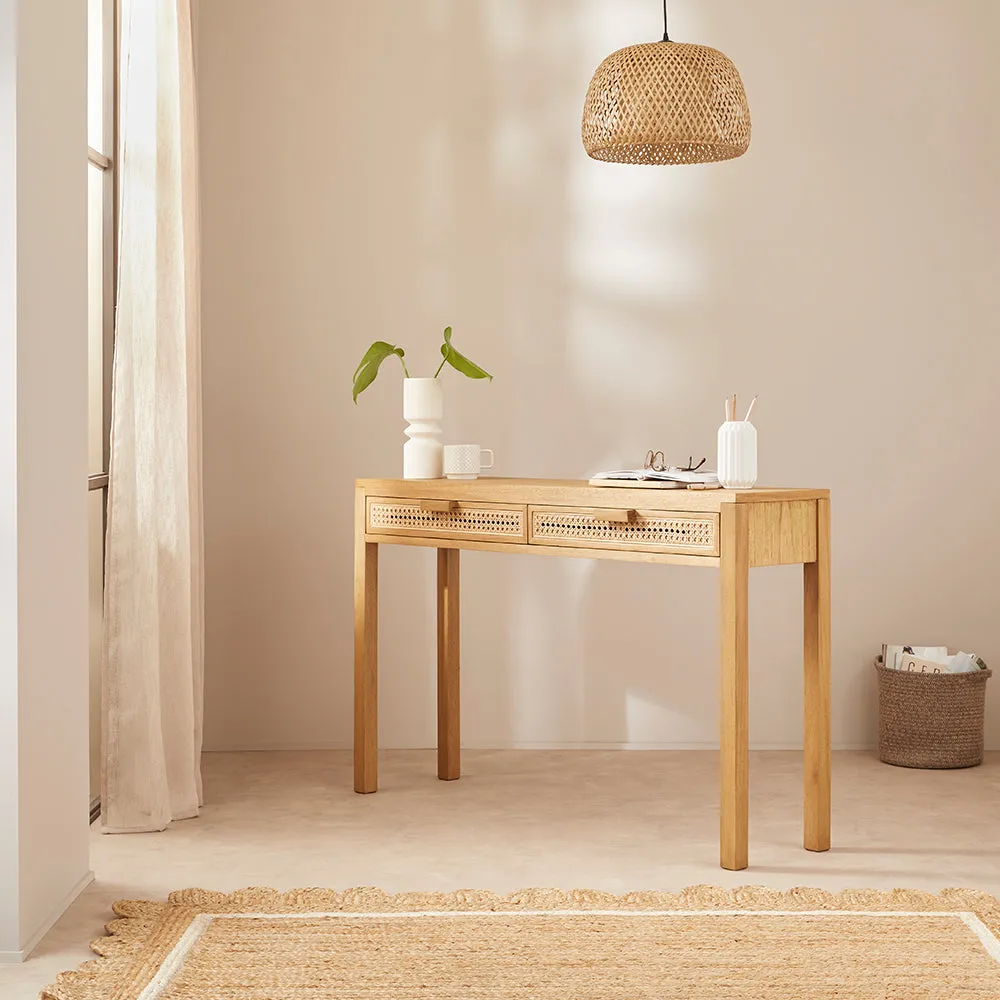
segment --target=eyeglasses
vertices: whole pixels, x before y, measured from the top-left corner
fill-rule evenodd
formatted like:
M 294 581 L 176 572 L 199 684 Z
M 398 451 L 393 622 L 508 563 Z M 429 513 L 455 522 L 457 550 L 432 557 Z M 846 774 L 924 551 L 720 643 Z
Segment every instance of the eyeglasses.
M 678 471 L 690 472 L 697 471 L 706 463 L 707 459 L 703 457 L 697 464 L 694 463 L 693 456 L 689 456 L 689 460 L 687 466 L 682 468 L 670 466 L 667 463 L 663 452 L 650 450 L 647 454 L 643 467 L 646 470 L 658 472 L 664 472 L 674 468 L 678 469 Z

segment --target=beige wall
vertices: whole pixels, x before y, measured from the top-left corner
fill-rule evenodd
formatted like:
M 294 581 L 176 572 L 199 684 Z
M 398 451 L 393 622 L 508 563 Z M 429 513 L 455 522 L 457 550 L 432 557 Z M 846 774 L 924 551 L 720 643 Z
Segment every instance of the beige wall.
M 588 161 L 578 139 L 582 98 L 594 66 L 615 47 L 657 37 L 657 5 L 646 0 L 295 0 L 201 0 L 199 36 L 204 178 L 204 323 L 208 645 L 206 742 L 210 748 L 347 746 L 351 733 L 352 479 L 400 470 L 400 375 L 391 369 L 353 408 L 348 387 L 357 358 L 375 337 L 404 344 L 413 374 L 430 373 L 442 326 L 453 323 L 460 346 L 497 375 L 492 386 L 445 375 L 447 438 L 495 447 L 500 475 L 575 476 L 638 459 L 652 446 L 677 459 L 712 454 L 725 393 L 757 394 L 762 479 L 769 484 L 830 485 L 834 497 L 834 739 L 841 747 L 874 740 L 872 657 L 882 640 L 956 644 L 1000 664 L 997 404 L 998 138 L 997 5 L 969 0 L 949 5 L 886 0 L 815 4 L 674 1 L 672 34 L 717 45 L 739 63 L 754 112 L 752 151 L 737 163 L 677 169 L 627 168 Z M 711 745 L 716 739 L 717 574 L 712 571 L 471 554 L 463 557 L 464 740 L 468 746 Z M 385 746 L 431 746 L 434 740 L 432 553 L 397 549 L 382 554 L 381 731 Z M 755 571 L 752 587 L 752 742 L 762 747 L 801 743 L 800 572 L 781 568 Z M 988 739 L 1000 747 L 1000 692 L 993 692 Z

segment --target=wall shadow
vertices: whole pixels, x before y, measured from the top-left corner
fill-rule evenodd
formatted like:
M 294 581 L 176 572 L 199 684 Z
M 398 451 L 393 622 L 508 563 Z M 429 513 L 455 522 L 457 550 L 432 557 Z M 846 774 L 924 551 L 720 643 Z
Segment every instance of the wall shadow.
M 652 446 L 680 459 L 712 454 L 724 395 L 758 393 L 762 479 L 773 485 L 830 485 L 834 498 L 834 741 L 859 746 L 875 738 L 869 658 L 885 639 L 952 643 L 1000 662 L 996 528 L 988 504 L 964 504 L 959 518 L 949 489 L 913 489 L 945 454 L 954 468 L 975 469 L 981 496 L 1000 489 L 1000 466 L 978 461 L 1000 341 L 983 335 L 994 313 L 1000 195 L 987 169 L 1000 130 L 971 129 L 955 108 L 995 121 L 992 103 L 968 110 L 970 93 L 989 94 L 989 61 L 973 10 L 945 24 L 901 3 L 788 9 L 780 3 L 672 3 L 674 34 L 719 46 L 739 63 L 755 118 L 751 153 L 735 163 L 659 170 L 595 163 L 584 155 L 578 133 L 583 97 L 593 69 L 614 48 L 658 35 L 657 11 L 644 0 L 370 0 L 348 3 L 216 0 L 202 7 L 199 28 L 205 227 L 204 337 L 208 640 L 206 735 L 207 746 L 346 746 L 351 738 L 353 478 L 398 473 L 402 440 L 398 373 L 388 370 L 354 408 L 347 388 L 358 357 L 376 337 L 404 344 L 413 373 L 432 373 L 440 329 L 453 324 L 457 345 L 496 374 L 492 385 L 446 375 L 446 438 L 495 448 L 498 475 L 574 477 L 637 460 Z M 463 558 L 463 694 L 467 746 L 710 744 L 716 741 L 717 577 L 712 571 L 468 553 Z M 429 552 L 390 550 L 382 554 L 381 711 L 385 746 L 427 746 L 434 741 L 433 560 Z M 752 586 L 752 741 L 789 747 L 801 741 L 800 572 L 756 571 Z M 953 72 L 924 87 L 928 38 Z M 990 700 L 988 742 L 1000 740 L 1000 700 Z M 877 108 L 860 81 L 880 78 L 888 89 Z M 850 46 L 855 73 L 845 72 L 842 45 Z

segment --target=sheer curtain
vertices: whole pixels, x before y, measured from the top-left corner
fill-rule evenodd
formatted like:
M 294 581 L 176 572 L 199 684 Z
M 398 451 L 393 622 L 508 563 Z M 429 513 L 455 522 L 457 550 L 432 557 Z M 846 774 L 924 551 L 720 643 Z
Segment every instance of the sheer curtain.
M 200 766 L 204 652 L 201 471 L 200 292 L 196 111 L 190 0 L 121 0 L 119 168 L 120 186 L 119 271 L 106 560 L 104 663 L 102 818 L 105 832 L 161 831 L 173 820 L 197 816 L 201 802 Z

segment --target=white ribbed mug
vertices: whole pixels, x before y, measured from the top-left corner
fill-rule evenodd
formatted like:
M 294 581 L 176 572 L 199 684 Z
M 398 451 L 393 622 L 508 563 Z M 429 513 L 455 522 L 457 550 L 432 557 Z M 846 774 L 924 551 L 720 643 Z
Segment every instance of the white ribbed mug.
M 718 453 L 717 472 L 720 484 L 725 488 L 734 489 L 748 489 L 753 487 L 757 480 L 757 432 L 755 426 L 747 420 L 741 421 L 726 421 L 720 426 L 718 434 Z
M 446 445 L 444 449 L 443 465 L 445 478 L 464 480 L 476 479 L 481 471 L 493 468 L 495 460 L 494 452 L 490 449 L 481 449 L 479 445 Z

